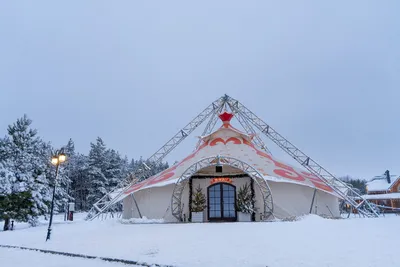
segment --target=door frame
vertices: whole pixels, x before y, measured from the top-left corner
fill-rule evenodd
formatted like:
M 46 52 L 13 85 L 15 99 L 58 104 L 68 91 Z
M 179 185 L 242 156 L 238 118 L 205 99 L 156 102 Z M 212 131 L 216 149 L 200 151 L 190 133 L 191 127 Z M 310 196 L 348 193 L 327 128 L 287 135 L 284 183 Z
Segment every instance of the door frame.
M 237 217 L 236 204 L 237 199 L 236 186 L 232 184 L 228 183 L 220 182 L 221 183 L 216 183 L 208 186 L 207 189 L 207 215 L 208 221 L 216 222 L 219 221 L 233 222 L 237 221 Z M 223 186 L 221 186 L 225 184 L 230 186 L 234 188 L 234 203 L 235 217 L 231 217 L 225 218 L 223 215 Z M 219 218 L 210 218 L 210 194 L 209 192 L 211 187 L 216 186 L 220 186 L 221 194 L 220 192 L 221 217 Z

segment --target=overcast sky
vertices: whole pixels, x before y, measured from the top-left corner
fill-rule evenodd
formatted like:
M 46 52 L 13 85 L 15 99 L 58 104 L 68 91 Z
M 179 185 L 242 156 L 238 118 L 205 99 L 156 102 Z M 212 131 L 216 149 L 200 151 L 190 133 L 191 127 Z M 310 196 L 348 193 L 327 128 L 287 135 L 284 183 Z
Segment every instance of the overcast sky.
M 400 175 L 400 28 L 400 1 L 264 1 L 150 1 L 47 1 L 0 1 L 0 134 L 5 135 L 7 126 L 25 113 L 32 119 L 41 136 L 56 146 L 64 145 L 70 137 L 74 140 L 78 151 L 87 153 L 91 142 L 100 135 L 108 146 L 134 158 L 148 157 L 209 104 L 225 93 L 239 100 L 312 158 L 337 175 L 351 175 L 366 178 L 382 173 L 387 169 Z M 172 162 L 191 152 L 196 142 L 196 136 L 191 136 L 167 159 Z M 272 154 L 289 161 L 288 157 L 271 144 Z

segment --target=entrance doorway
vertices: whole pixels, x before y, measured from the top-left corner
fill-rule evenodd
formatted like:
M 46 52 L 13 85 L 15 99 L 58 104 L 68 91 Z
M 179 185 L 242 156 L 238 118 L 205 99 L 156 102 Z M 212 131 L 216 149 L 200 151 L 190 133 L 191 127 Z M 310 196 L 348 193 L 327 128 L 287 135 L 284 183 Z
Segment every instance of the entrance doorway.
M 211 221 L 236 221 L 237 218 L 235 206 L 236 200 L 236 187 L 233 185 L 225 183 L 218 183 L 208 187 L 208 219 Z

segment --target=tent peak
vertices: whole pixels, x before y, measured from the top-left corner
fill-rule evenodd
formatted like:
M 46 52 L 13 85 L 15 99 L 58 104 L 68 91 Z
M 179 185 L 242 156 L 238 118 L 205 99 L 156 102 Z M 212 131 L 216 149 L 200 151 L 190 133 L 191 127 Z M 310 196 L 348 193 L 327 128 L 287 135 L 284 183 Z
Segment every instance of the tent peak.
M 224 111 L 223 113 L 219 114 L 219 117 L 224 124 L 226 123 L 230 123 L 230 122 L 234 115 L 230 112 Z

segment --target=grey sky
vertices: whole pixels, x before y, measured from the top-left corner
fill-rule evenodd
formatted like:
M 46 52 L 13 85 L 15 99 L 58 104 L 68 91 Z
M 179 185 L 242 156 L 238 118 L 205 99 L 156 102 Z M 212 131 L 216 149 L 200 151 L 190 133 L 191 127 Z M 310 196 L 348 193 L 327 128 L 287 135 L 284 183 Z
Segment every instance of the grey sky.
M 0 134 L 5 135 L 7 125 L 25 113 L 32 118 L 42 137 L 59 147 L 71 137 L 75 141 L 77 150 L 86 153 L 90 142 L 100 135 L 108 145 L 131 157 L 148 157 L 208 104 L 225 93 L 238 99 L 296 145 L 332 172 L 341 175 L 347 174 L 368 178 L 387 169 L 399 174 L 400 126 L 399 111 L 400 83 L 400 1 L 285 1 L 173 1 L 76 1 L 0 1 Z M 171 162 L 192 151 L 196 139 L 192 135 L 167 159 Z M 272 145 L 272 152 L 281 158 L 290 160 Z

